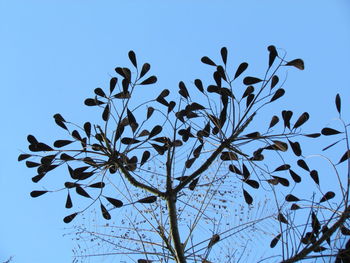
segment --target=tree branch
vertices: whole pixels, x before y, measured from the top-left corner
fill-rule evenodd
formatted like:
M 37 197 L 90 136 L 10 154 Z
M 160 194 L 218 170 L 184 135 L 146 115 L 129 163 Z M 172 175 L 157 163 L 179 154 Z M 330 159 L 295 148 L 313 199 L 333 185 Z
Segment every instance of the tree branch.
M 309 247 L 306 247 L 297 254 L 291 258 L 283 261 L 280 263 L 288 263 L 297 262 L 303 259 L 310 253 L 315 249 L 319 247 L 319 245 L 323 242 L 328 238 L 330 238 L 333 233 L 338 229 L 341 227 L 341 226 L 349 216 L 350 212 L 350 207 L 347 207 L 342 214 L 338 221 L 330 228 L 313 244 Z

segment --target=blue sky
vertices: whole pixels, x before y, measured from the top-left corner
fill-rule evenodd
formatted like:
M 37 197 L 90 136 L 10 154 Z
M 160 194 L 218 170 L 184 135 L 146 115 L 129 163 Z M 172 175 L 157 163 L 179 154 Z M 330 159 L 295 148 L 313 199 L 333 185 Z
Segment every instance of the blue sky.
M 27 149 L 26 135 L 33 134 L 45 142 L 61 135 L 62 131 L 54 125 L 52 115 L 58 112 L 75 122 L 86 121 L 88 112 L 83 104 L 84 99 L 90 96 L 96 87 L 107 87 L 110 76 L 115 76 L 114 67 L 128 64 L 127 53 L 131 49 L 135 51 L 139 59 L 151 63 L 153 72 L 159 79 L 153 90 L 147 91 L 147 95 L 165 88 L 177 90 L 177 84 L 181 79 L 188 83 L 205 72 L 199 58 L 205 55 L 218 59 L 221 46 L 226 46 L 229 51 L 229 60 L 234 65 L 247 60 L 252 66 L 252 71 L 265 67 L 267 60 L 267 46 L 272 44 L 287 51 L 289 59 L 302 57 L 307 68 L 303 71 L 290 70 L 286 85 L 286 108 L 295 109 L 301 108 L 311 114 L 310 130 L 326 124 L 336 116 L 333 104 L 335 93 L 341 93 L 345 107 L 350 101 L 350 93 L 348 85 L 350 53 L 350 2 L 345 0 L 304 0 L 279 0 L 215 1 L 204 0 L 198 1 L 120 1 L 10 0 L 0 0 L 0 89 L 2 94 L 1 113 L 1 127 L 2 148 L 0 172 L 0 205 L 2 213 L 0 220 L 0 261 L 14 255 L 14 262 L 71 262 L 71 251 L 73 242 L 61 236 L 69 231 L 61 218 L 67 214 L 64 207 L 64 196 L 58 194 L 36 199 L 30 198 L 29 192 L 39 187 L 30 182 L 34 172 L 17 162 L 17 156 Z

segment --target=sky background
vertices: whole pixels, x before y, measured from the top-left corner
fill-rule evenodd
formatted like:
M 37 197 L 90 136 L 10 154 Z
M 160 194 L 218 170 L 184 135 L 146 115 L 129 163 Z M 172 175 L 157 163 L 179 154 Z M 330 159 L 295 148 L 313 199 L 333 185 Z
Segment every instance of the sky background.
M 337 92 L 341 94 L 345 112 L 350 101 L 349 77 L 350 73 L 350 0 L 295 0 L 197 1 L 161 1 L 151 0 L 145 1 L 37 0 L 0 0 L 0 89 L 2 98 L 0 105 L 1 134 L 0 199 L 0 263 L 13 255 L 13 262 L 21 263 L 60 262 L 71 262 L 73 244 L 69 238 L 62 237 L 69 231 L 61 219 L 70 212 L 64 208 L 64 195 L 48 195 L 42 198 L 32 199 L 28 194 L 33 190 L 41 189 L 40 185 L 33 184 L 31 178 L 36 172 L 25 167 L 24 163 L 17 163 L 18 155 L 27 150 L 27 134 L 33 134 L 45 142 L 50 142 L 64 133 L 54 123 L 52 116 L 58 112 L 68 119 L 78 123 L 88 120 L 89 113 L 83 103 L 84 99 L 91 96 L 96 87 L 108 87 L 110 77 L 115 76 L 114 67 L 129 65 L 127 54 L 130 49 L 135 51 L 139 61 L 148 62 L 152 65 L 152 72 L 160 79 L 152 89 L 145 91 L 145 95 L 154 94 L 165 88 L 176 91 L 179 80 L 189 83 L 202 75 L 204 66 L 199 60 L 204 55 L 218 59 L 221 47 L 226 46 L 229 51 L 229 61 L 235 67 L 245 60 L 251 64 L 249 74 L 260 74 L 253 70 L 265 68 L 267 61 L 267 46 L 272 44 L 287 51 L 288 59 L 301 58 L 305 61 L 305 71 L 290 70 L 285 87 L 287 93 L 283 101 L 289 109 L 301 109 L 311 114 L 310 129 L 318 129 L 335 117 L 334 98 Z

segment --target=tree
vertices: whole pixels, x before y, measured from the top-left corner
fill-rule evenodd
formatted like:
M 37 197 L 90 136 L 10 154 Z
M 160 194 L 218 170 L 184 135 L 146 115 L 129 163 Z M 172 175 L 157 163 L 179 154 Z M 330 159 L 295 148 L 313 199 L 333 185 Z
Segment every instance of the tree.
M 28 135 L 29 149 L 33 153 L 19 155 L 19 161 L 31 158 L 41 161 L 26 160 L 28 168 L 37 168 L 37 175 L 31 179 L 37 184 L 52 170 L 67 169 L 64 186 L 55 190 L 37 190 L 30 192 L 33 198 L 50 192 L 67 191 L 66 208 L 70 209 L 74 206 L 72 197 L 86 199 L 83 206 L 63 219 L 67 224 L 94 205 L 99 206 L 103 218 L 109 221 L 112 217 L 119 219 L 123 233 L 107 237 L 83 228 L 77 230 L 82 234 L 89 234 L 102 242 L 111 243 L 118 248 L 117 254 L 123 254 L 140 263 L 151 262 L 217 262 L 225 254 L 225 261 L 232 262 L 239 261 L 248 249 L 254 250 L 249 244 L 251 235 L 258 237 L 264 234 L 271 240 L 270 247 L 280 247 L 281 251 L 271 258 L 285 262 L 293 262 L 310 257 L 324 256 L 323 251 L 332 251 L 338 238 L 331 240 L 331 236 L 338 231 L 345 235 L 349 230 L 344 226 L 348 212 L 348 187 L 338 175 L 342 196 L 336 207 L 328 201 L 335 197 L 335 191 L 321 191 L 318 171 L 309 168 L 302 151 L 301 142 L 305 138 L 317 139 L 321 133 L 302 133 L 301 126 L 309 120 L 309 113 L 303 112 L 293 121 L 293 112 L 285 109 L 279 114 L 280 109 L 267 121 L 263 110 L 286 94 L 277 74 L 288 67 L 304 70 L 304 63 L 301 59 L 285 60 L 274 46 L 268 46 L 268 65 L 263 77 L 242 76 L 249 64 L 244 61 L 232 74 L 227 64 L 228 52 L 224 46 L 220 52 L 222 63 L 218 63 L 205 56 L 201 61 L 213 68 L 213 84 L 205 85 L 201 79 L 195 79 L 193 86 L 196 90 L 189 89 L 184 82 L 180 81 L 177 102 L 168 98 L 171 90 L 165 89 L 154 99 L 140 101 L 139 90 L 157 82 L 157 76 L 149 75 L 150 65 L 145 62 L 141 67 L 133 50 L 128 53 L 133 69 L 122 67 L 114 68 L 119 77 L 111 77 L 108 91 L 96 87 L 94 97 L 85 100 L 86 106 L 98 108 L 102 113 L 102 123 L 93 125 L 90 120 L 80 126 L 68 121 L 59 114 L 54 115 L 55 123 L 66 131 L 70 139 L 57 139 L 51 146 L 38 140 L 32 135 Z M 308 172 L 322 196 L 317 202 L 316 196 L 301 199 L 292 194 L 290 176 L 293 185 L 301 183 L 302 179 L 296 171 L 298 166 Z M 266 208 L 250 217 L 249 213 L 256 211 L 254 198 L 264 200 L 262 194 L 270 195 L 269 200 L 274 200 L 276 207 L 271 213 Z M 323 135 L 345 135 L 341 140 L 348 142 L 345 123 L 343 132 L 328 127 L 322 130 Z M 230 214 L 235 211 L 244 213 L 245 222 L 234 222 Z M 266 225 L 275 225 L 274 236 L 266 232 Z M 339 162 L 348 161 L 349 153 L 348 149 Z M 341 106 L 339 94 L 335 102 L 339 113 Z M 239 249 L 226 246 L 231 243 L 241 243 Z M 237 211 L 237 200 L 246 202 Z M 298 159 L 296 169 L 289 164 Z M 286 207 L 286 202 L 294 202 L 290 209 Z M 236 237 L 240 233 L 246 233 L 250 236 Z M 243 79 L 244 88 L 237 84 Z M 329 248 L 323 246 L 324 241 L 328 242 Z M 234 254 L 239 250 L 243 251 L 238 255 Z M 306 232 L 310 225 L 312 231 Z M 336 165 L 330 162 L 336 171 Z

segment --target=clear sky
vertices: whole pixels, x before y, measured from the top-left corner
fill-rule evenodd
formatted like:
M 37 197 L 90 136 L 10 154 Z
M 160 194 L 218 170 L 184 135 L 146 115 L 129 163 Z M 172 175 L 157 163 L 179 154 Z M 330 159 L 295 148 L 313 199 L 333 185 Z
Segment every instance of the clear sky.
M 0 262 L 13 255 L 16 263 L 71 262 L 73 243 L 62 235 L 70 232 L 61 219 L 68 213 L 64 207 L 64 195 L 50 195 L 33 200 L 29 195 L 30 191 L 41 187 L 32 183 L 31 179 L 35 171 L 27 169 L 24 164 L 17 163 L 17 156 L 23 151 L 27 151 L 26 135 L 34 134 L 46 143 L 63 133 L 54 123 L 52 116 L 58 112 L 77 123 L 88 119 L 86 108 L 83 104 L 84 99 L 90 96 L 96 87 L 107 87 L 110 77 L 115 75 L 114 67 L 128 64 L 127 53 L 132 48 L 140 59 L 151 63 L 153 73 L 158 76 L 159 81 L 154 88 L 156 93 L 165 88 L 177 90 L 177 84 L 181 79 L 188 83 L 204 73 L 200 58 L 205 55 L 217 58 L 221 47 L 226 46 L 229 51 L 229 60 L 235 65 L 245 60 L 253 65 L 250 73 L 254 74 L 253 67 L 260 68 L 267 63 L 267 46 L 272 44 L 287 51 L 289 58 L 304 58 L 306 69 L 302 71 L 290 70 L 286 85 L 286 108 L 309 110 L 314 128 L 320 127 L 336 116 L 333 104 L 335 94 L 340 93 L 346 106 L 350 101 L 350 88 L 348 83 L 350 74 L 350 2 L 346 0 L 245 0 L 215 0 L 168 1 L 152 0 L 145 1 L 39 0 L 0 0 L 0 89 L 2 98 L 0 109 L 2 147 L 0 173 Z M 155 91 L 147 91 L 147 95 Z

